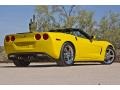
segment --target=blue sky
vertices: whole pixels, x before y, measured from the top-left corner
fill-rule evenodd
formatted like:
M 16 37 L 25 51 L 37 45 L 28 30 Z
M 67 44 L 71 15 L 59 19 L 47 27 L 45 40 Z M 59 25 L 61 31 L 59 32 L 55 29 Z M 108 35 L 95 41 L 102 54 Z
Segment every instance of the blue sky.
M 5 35 L 8 34 L 22 32 L 27 32 L 28 30 L 28 24 L 30 19 L 34 13 L 35 12 L 34 9 L 35 11 L 35 6 L 7 6 L 1 5 L 0 8 L 0 45 L 3 45 L 3 40 Z M 87 10 L 94 11 L 95 13 L 94 18 L 98 21 L 100 20 L 102 16 L 103 16 L 108 12 L 111 10 L 111 11 L 116 12 L 120 12 L 120 6 L 82 6 L 80 7 Z
M 94 19 L 95 17 L 96 21 L 98 21 L 105 15 L 110 11 L 118 13 L 120 13 L 120 5 L 103 5 L 105 6 L 101 5 L 93 5 L 89 6 L 91 5 L 85 6 L 84 5 L 80 7 L 86 10 L 89 10 L 95 12 L 94 15 Z
M 29 21 L 32 16 L 34 12 L 34 6 L 0 6 L 0 45 L 3 45 L 3 40 L 5 35 L 7 34 L 21 32 L 27 32 L 28 30 L 28 25 Z

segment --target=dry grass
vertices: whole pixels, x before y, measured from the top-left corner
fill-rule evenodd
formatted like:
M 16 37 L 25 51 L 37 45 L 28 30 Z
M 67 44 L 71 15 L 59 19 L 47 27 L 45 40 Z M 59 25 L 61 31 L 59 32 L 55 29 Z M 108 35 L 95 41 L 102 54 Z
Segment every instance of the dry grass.
M 8 60 L 4 50 L 4 47 L 2 46 L 0 46 L 0 62 L 9 62 L 9 60 Z
M 115 62 L 120 62 L 120 49 L 116 49 L 116 58 Z

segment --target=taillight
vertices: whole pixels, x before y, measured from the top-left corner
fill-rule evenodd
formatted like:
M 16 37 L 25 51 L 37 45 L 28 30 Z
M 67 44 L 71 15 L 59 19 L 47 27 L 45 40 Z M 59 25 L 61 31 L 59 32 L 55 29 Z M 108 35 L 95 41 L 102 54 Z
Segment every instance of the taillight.
M 40 40 L 41 39 L 41 35 L 40 34 L 36 34 L 35 37 L 36 40 Z
M 8 42 L 10 41 L 10 37 L 8 36 L 7 35 L 5 39 L 7 43 Z
M 43 39 L 46 40 L 49 38 L 48 34 L 44 33 L 46 34 L 43 34 Z
M 11 36 L 11 41 L 15 41 L 15 36 Z

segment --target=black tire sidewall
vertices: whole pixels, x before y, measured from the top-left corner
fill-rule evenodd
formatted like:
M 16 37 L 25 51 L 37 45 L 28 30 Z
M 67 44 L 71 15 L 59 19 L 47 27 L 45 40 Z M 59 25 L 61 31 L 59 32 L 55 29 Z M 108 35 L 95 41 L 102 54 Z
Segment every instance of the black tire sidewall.
M 31 61 L 19 60 L 13 60 L 13 63 L 18 67 L 25 67 L 29 66 L 30 62 Z
M 62 66 L 60 65 L 65 66 L 73 65 L 74 64 L 75 52 L 75 51 L 72 44 L 68 42 L 65 42 L 62 47 L 61 49 L 60 56 L 58 63 L 58 65 Z M 73 51 L 73 59 L 72 63 L 69 64 L 64 61 L 63 56 L 63 51 L 66 45 L 70 45 L 72 47 Z
M 104 58 L 104 60 L 103 64 L 108 64 L 108 65 L 113 63 L 114 62 L 116 58 L 116 54 L 114 49 L 112 48 L 114 47 L 109 46 L 106 48 L 105 57 L 106 59 L 106 53 L 108 49 L 111 49 L 114 53 L 114 60 L 110 63 L 106 63 Z

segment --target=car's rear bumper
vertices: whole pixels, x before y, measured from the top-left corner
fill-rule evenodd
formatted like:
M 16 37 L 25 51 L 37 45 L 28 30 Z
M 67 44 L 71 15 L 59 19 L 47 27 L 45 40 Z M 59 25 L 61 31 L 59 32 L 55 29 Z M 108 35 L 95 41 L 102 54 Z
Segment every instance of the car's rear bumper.
M 25 52 L 23 53 L 14 53 L 8 54 L 8 59 L 11 60 L 21 60 L 25 59 L 23 60 L 37 61 L 55 61 L 56 59 L 49 55 L 45 53 L 39 52 L 40 53 L 36 52 L 31 52 L 27 53 L 29 52 Z
M 25 45 L 27 46 L 22 45 L 24 46 L 19 46 L 14 43 L 5 43 L 5 49 L 6 53 L 8 56 L 14 54 L 15 55 L 20 54 L 24 54 L 22 55 L 26 54 L 30 54 L 31 56 L 31 53 L 34 57 L 34 55 L 38 55 L 36 54 L 38 53 L 50 56 L 56 59 L 60 58 L 59 57 L 59 51 L 60 51 L 57 47 L 53 46 L 53 44 L 52 43 L 48 44 L 47 42 L 38 42 L 36 41 L 33 45 L 29 46 L 31 45 Z

